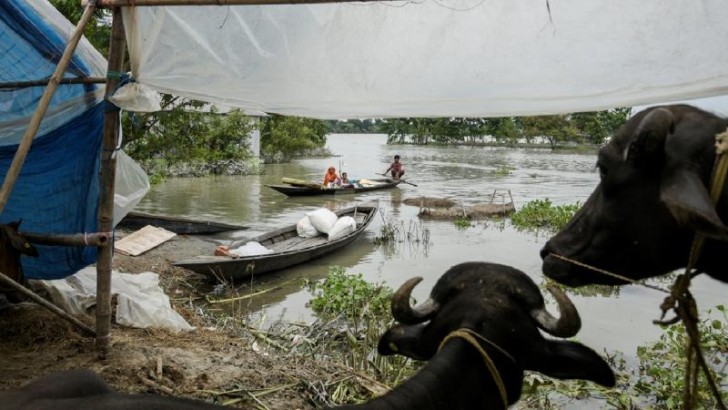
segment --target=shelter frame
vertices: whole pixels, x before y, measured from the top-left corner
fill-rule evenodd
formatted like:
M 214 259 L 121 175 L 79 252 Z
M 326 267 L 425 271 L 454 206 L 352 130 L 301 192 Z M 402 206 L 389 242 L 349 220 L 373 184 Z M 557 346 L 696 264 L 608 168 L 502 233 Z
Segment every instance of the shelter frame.
M 377 0 L 81 0 L 84 11 L 50 79 L 0 84 L 0 88 L 46 86 L 43 94 L 16 151 L 13 161 L 0 189 L 0 214 L 5 206 L 55 91 L 59 84 L 92 83 L 106 83 L 105 102 L 111 104 L 108 99 L 116 89 L 123 68 L 126 49 L 126 42 L 121 7 L 156 6 L 193 6 L 318 4 L 325 3 L 368 2 Z M 97 284 L 95 332 L 97 349 L 102 357 L 107 355 L 110 342 L 111 304 L 111 279 L 113 248 L 109 239 L 113 228 L 114 187 L 117 143 L 119 135 L 120 116 L 118 110 L 106 109 L 103 124 L 98 217 L 98 234 L 93 234 L 93 239 L 81 234 L 63 235 L 46 235 L 38 233 L 23 233 L 34 241 L 47 244 L 76 246 L 83 245 L 97 247 Z M 112 30 L 106 78 L 63 79 L 63 75 L 93 13 L 98 8 L 110 8 L 112 12 Z M 91 330 L 51 304 L 47 305 L 38 301 L 39 297 L 26 289 L 29 296 L 63 318 L 75 324 L 89 334 Z M 0 272 L 2 281 L 11 280 Z

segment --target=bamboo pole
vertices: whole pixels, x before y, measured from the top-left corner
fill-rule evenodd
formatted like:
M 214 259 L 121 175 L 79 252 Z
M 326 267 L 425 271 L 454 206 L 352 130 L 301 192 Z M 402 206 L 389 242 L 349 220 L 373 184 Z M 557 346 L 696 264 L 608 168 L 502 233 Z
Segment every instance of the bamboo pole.
M 72 323 L 91 336 L 95 335 L 95 331 L 85 324 L 50 302 L 44 299 L 22 285 L 0 272 L 0 281 L 33 300 L 35 302 L 48 309 L 68 321 Z
M 30 121 L 29 125 L 21 140 L 10 167 L 6 175 L 0 190 L 0 214 L 2 213 L 17 179 L 31 145 L 58 85 L 81 38 L 84 29 L 91 17 L 95 8 L 95 4 L 89 4 L 86 8 L 72 36 L 69 41 L 59 62 L 49 81 L 47 86 Z
M 378 1 L 382 0 L 97 0 L 97 7 L 105 8 L 120 7 L 153 6 L 221 6 L 244 5 L 296 5 L 313 4 L 336 3 L 361 3 Z M 82 0 L 83 5 L 87 4 L 90 0 Z M 385 1 L 395 1 L 393 0 L 383 0 Z
M 116 162 L 116 145 L 118 140 L 119 122 L 119 111 L 107 109 L 104 116 L 102 153 L 101 154 L 100 185 L 98 225 L 101 232 L 112 232 L 114 186 Z M 96 346 L 101 356 L 105 357 L 108 352 L 110 337 L 111 307 L 111 274 L 113 250 L 112 246 L 98 247 L 97 258 L 97 290 L 96 313 Z M 122 71 L 126 46 L 123 22 L 120 8 L 113 8 L 113 14 L 111 40 L 108 63 L 105 99 L 109 105 L 108 99 L 113 93 L 119 81 L 119 76 L 114 74 Z
M 0 83 L 0 89 L 9 89 L 30 87 L 37 86 L 46 86 L 50 80 L 50 78 L 46 78 L 46 79 L 27 81 L 10 82 Z M 81 78 L 63 78 L 59 80 L 59 84 L 87 84 L 106 83 L 106 78 L 94 77 L 85 77 Z
M 72 234 L 45 234 L 29 232 L 18 232 L 18 234 L 22 236 L 30 242 L 36 244 L 56 246 L 107 246 L 109 243 L 111 234 L 107 233 Z

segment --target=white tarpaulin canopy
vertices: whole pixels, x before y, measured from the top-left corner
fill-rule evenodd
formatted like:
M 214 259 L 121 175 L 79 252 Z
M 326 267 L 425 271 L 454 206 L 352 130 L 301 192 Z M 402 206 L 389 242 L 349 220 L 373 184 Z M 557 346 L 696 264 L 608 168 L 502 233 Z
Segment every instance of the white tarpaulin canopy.
M 728 94 L 728 54 L 724 48 L 728 35 L 728 8 L 723 0 L 682 1 L 646 0 L 428 0 L 413 2 L 344 3 L 311 5 L 126 7 L 124 17 L 133 75 L 139 83 L 163 92 L 258 111 L 322 118 L 419 117 L 479 117 L 547 114 L 586 111 Z

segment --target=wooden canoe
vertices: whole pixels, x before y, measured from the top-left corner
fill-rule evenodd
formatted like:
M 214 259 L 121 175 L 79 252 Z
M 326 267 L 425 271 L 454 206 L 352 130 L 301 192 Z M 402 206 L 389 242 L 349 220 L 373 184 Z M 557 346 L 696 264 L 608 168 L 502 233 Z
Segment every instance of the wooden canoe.
M 213 249 L 210 249 L 210 256 L 201 256 L 192 259 L 174 262 L 174 266 L 182 267 L 210 277 L 228 281 L 236 281 L 301 264 L 334 252 L 344 247 L 360 237 L 375 216 L 377 210 L 375 206 L 366 205 L 347 208 L 336 212 L 338 216 L 352 216 L 356 221 L 356 230 L 341 238 L 331 241 L 324 235 L 311 238 L 303 238 L 298 236 L 296 224 L 284 227 L 244 241 L 257 242 L 274 252 L 269 254 L 243 257 L 212 256 Z
M 211 221 L 197 220 L 187 218 L 162 215 L 157 215 L 131 211 L 115 227 L 130 230 L 137 230 L 149 225 L 166 229 L 167 230 L 179 234 L 199 235 L 212 234 L 223 232 L 249 229 L 249 227 L 229 224 Z
M 303 184 L 269 185 L 266 186 L 275 190 L 288 196 L 306 196 L 329 195 L 354 194 L 397 187 L 402 181 L 397 181 L 387 178 L 380 178 L 376 179 L 361 179 L 361 185 L 349 188 L 322 188 L 318 185 L 314 186 L 303 186 Z

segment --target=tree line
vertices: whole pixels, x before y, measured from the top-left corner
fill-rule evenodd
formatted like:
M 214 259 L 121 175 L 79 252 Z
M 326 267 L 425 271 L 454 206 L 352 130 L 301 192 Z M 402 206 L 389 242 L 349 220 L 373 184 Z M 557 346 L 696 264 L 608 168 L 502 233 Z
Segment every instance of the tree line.
M 610 110 L 554 115 L 492 118 L 406 118 L 365 120 L 329 121 L 331 132 L 342 133 L 383 133 L 388 135 L 388 143 L 392 144 L 411 143 L 420 145 L 437 144 L 476 144 L 488 141 L 500 144 L 534 143 L 539 139 L 545 141 L 552 146 L 569 142 L 578 143 L 601 144 L 628 119 L 630 108 L 616 108 Z

